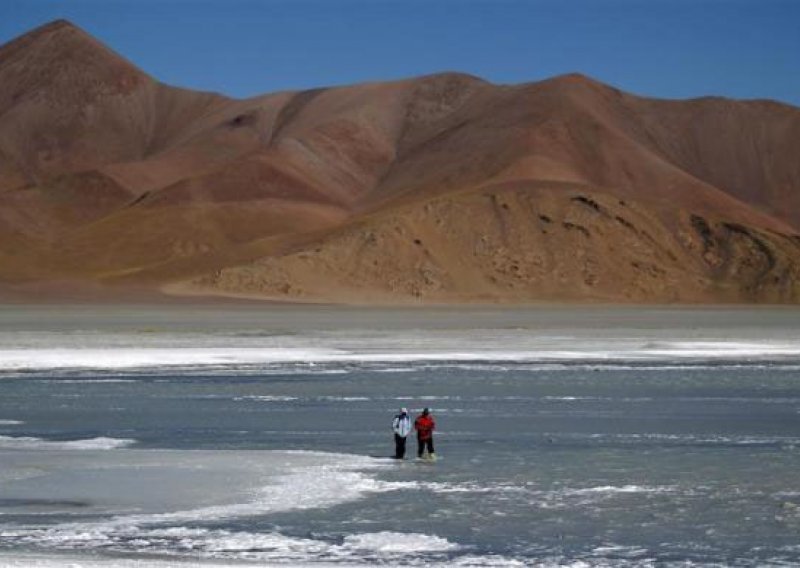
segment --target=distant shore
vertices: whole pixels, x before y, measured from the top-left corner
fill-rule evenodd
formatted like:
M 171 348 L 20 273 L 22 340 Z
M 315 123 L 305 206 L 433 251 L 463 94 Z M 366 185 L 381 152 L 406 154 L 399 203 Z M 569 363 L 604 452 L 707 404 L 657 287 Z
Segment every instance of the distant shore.
M 433 308 L 461 308 L 471 310 L 497 309 L 501 310 L 526 309 L 602 309 L 606 308 L 633 309 L 717 310 L 777 309 L 800 310 L 799 304 L 742 303 L 632 303 L 609 302 L 596 299 L 587 299 L 579 301 L 537 300 L 525 302 L 500 302 L 459 301 L 445 302 L 406 301 L 372 301 L 332 302 L 282 298 L 188 287 L 178 284 L 165 286 L 161 288 L 142 286 L 104 286 L 100 284 L 77 281 L 53 281 L 20 284 L 0 283 L 0 305 L 21 306 L 52 305 L 71 306 L 118 306 L 141 305 L 184 306 L 267 306 L 324 307 L 425 310 Z

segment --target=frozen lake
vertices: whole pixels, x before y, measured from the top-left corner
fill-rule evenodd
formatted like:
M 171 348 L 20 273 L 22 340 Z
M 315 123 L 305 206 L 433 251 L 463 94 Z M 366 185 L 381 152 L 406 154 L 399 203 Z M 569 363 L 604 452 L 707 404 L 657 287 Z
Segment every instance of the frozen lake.
M 458 565 L 756 565 L 800 562 L 800 477 L 800 309 L 702 309 L 568 308 L 399 310 L 310 307 L 17 307 L 0 307 L 0 564 L 12 566 L 124 565 L 143 560 L 162 566 L 202 560 L 212 565 L 231 563 Z M 436 464 L 391 461 L 390 419 L 399 407 L 431 407 L 438 423 Z

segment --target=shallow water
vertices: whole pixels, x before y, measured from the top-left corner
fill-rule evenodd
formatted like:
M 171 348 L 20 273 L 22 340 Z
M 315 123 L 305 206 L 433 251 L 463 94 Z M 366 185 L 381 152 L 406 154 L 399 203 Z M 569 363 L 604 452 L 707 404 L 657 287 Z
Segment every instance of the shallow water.
M 797 310 L 428 310 L 424 311 L 310 309 L 141 311 L 63 308 L 48 316 L 36 309 L 5 308 L 0 317 L 0 563 L 60 563 L 67 553 L 95 562 L 208 560 L 289 563 L 508 565 L 750 565 L 800 563 L 800 318 Z M 437 464 L 391 461 L 390 417 L 399 406 L 432 408 L 437 420 Z

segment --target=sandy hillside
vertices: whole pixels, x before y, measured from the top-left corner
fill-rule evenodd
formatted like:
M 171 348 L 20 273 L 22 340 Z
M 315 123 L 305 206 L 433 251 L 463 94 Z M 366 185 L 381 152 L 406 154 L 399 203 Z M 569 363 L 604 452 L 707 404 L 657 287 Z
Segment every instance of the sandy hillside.
M 57 20 L 0 47 L 0 290 L 57 289 L 59 281 L 112 293 L 128 289 L 255 296 L 281 300 L 369 303 L 591 301 L 626 302 L 800 302 L 800 109 L 769 101 L 736 101 L 720 98 L 668 101 L 636 97 L 576 74 L 531 84 L 498 86 L 471 76 L 449 73 L 394 82 L 271 94 L 241 101 L 162 85 L 71 23 Z

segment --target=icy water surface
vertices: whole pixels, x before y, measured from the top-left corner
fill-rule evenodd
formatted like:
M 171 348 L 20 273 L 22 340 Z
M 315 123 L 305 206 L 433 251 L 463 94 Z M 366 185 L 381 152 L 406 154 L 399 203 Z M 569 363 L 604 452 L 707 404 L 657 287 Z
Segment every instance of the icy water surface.
M 625 309 L 431 310 L 419 311 L 313 308 L 0 308 L 0 566 L 175 564 L 179 562 L 402 565 L 691 566 L 800 564 L 800 313 L 796 310 L 661 310 Z M 437 464 L 391 461 L 390 418 L 399 406 L 431 407 L 437 420 Z

